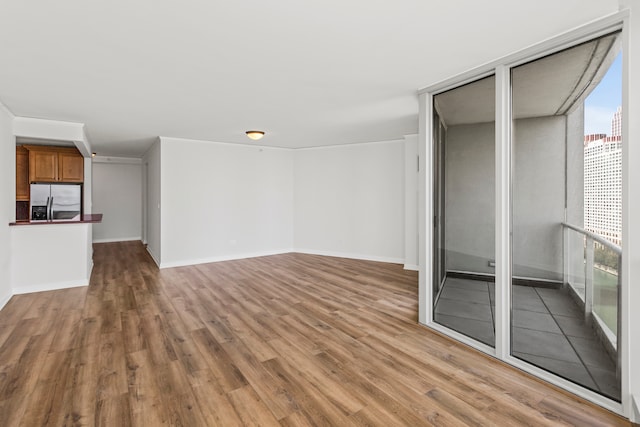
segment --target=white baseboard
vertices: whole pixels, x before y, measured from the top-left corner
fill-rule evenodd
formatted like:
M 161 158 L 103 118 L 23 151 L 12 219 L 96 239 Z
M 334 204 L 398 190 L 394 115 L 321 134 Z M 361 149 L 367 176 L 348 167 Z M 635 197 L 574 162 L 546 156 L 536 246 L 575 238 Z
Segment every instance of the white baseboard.
M 113 238 L 109 238 L 95 239 L 94 238 L 93 243 L 110 243 L 115 242 L 136 241 L 142 241 L 142 238 L 138 236 L 139 237 L 131 237 Z
M 8 303 L 11 298 L 12 298 L 13 294 L 10 293 L 9 295 L 0 300 L 0 310 Z
M 13 295 L 21 294 L 25 294 L 29 293 L 47 291 L 64 289 L 84 286 L 88 286 L 89 282 L 87 279 L 78 279 L 80 280 L 69 281 L 54 283 L 47 283 L 15 287 L 13 289 Z
M 285 249 L 264 251 L 249 253 L 209 257 L 194 259 L 165 262 L 160 263 L 159 266 L 161 269 L 200 264 L 243 259 L 282 254 L 294 252 L 291 248 Z
M 329 251 L 308 249 L 295 248 L 294 252 L 317 255 L 362 260 L 380 262 L 399 264 L 404 264 L 404 259 L 400 258 L 384 257 L 372 255 L 368 255 L 349 253 Z
M 404 265 L 404 269 L 418 271 L 418 265 L 404 264 L 404 259 L 398 258 L 385 257 L 330 251 L 323 251 L 307 249 L 294 249 L 290 248 L 237 254 L 198 258 L 164 262 L 160 262 L 148 245 L 146 250 L 160 269 L 171 268 L 192 265 L 251 258 L 289 253 L 300 253 L 343 258 L 363 260 L 399 264 Z
M 640 423 L 640 399 L 636 396 L 632 395 L 631 397 L 632 403 L 632 416 L 631 420 L 636 423 Z

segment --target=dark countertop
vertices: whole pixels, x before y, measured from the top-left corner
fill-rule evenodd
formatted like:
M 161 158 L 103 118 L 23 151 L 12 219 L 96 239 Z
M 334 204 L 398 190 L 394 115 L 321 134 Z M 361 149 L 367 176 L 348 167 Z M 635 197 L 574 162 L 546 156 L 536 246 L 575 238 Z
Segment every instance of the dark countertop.
M 8 225 L 12 226 L 35 225 L 66 224 L 101 223 L 102 221 L 103 214 L 88 214 L 84 215 L 81 215 L 79 219 L 59 220 L 39 220 L 19 221 L 13 222 Z

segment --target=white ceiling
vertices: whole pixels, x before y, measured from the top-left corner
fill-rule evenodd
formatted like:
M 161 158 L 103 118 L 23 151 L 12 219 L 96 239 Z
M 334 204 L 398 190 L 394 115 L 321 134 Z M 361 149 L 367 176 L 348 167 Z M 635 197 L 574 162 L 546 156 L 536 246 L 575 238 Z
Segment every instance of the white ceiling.
M 158 135 L 225 142 L 250 143 L 243 131 L 255 128 L 268 132 L 260 144 L 281 147 L 303 147 L 396 139 L 417 132 L 417 90 L 618 10 L 618 0 L 454 1 L 402 0 L 302 1 L 298 0 L 186 1 L 153 0 L 123 1 L 60 0 L 41 2 L 2 0 L 0 19 L 0 99 L 15 115 L 84 123 L 94 151 L 109 156 L 141 156 Z
M 513 114 L 515 119 L 567 114 L 581 104 L 584 100 L 599 83 L 619 52 L 622 43 L 618 32 L 552 54 L 514 68 L 511 75 Z M 447 125 L 455 125 L 491 122 L 495 120 L 495 75 L 484 78 L 436 95 L 435 100 L 439 114 Z

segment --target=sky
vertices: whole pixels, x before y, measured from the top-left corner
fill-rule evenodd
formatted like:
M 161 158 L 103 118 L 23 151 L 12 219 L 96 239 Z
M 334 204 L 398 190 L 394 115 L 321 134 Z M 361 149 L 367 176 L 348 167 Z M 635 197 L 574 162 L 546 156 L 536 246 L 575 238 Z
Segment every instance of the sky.
M 608 71 L 600 83 L 585 100 L 585 115 L 584 130 L 585 135 L 601 133 L 610 135 L 611 131 L 611 120 L 618 107 L 622 105 L 622 51 L 616 58 Z

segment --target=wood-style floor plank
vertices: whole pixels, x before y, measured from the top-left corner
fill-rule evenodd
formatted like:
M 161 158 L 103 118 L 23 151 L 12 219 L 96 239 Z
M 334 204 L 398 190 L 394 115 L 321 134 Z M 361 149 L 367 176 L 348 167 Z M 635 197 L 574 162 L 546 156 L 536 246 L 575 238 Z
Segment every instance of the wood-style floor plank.
M 14 296 L 0 313 L 0 424 L 8 426 L 249 426 L 253 425 L 274 426 L 555 426 L 630 426 L 628 421 L 417 324 L 417 275 L 398 265 L 300 254 L 290 254 L 158 270 L 140 242 L 95 244 L 93 275 L 89 287 Z

